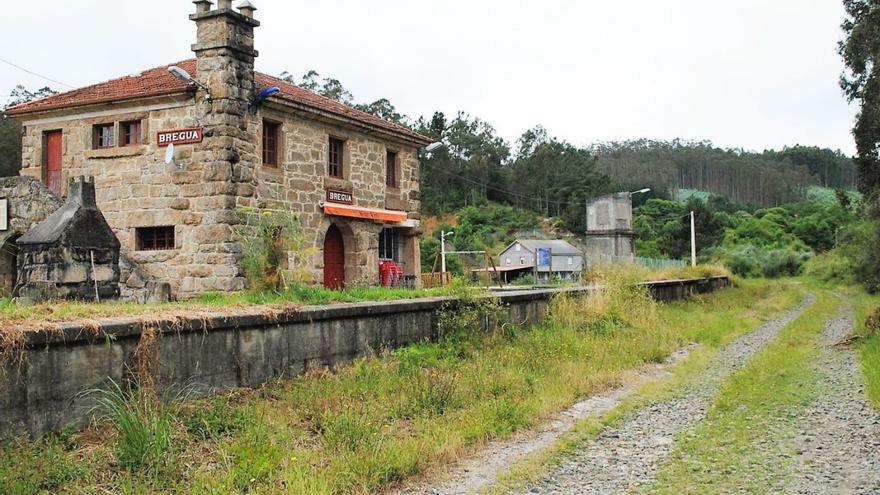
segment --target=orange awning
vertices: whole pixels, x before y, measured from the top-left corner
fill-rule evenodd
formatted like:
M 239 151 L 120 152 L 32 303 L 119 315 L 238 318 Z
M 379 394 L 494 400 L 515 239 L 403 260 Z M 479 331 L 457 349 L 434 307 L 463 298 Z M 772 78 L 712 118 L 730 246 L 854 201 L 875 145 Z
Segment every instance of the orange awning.
M 407 221 L 407 212 L 388 210 L 384 209 L 360 207 L 348 205 L 331 203 L 325 203 L 323 207 L 325 214 L 348 217 L 366 219 L 385 222 L 396 223 Z

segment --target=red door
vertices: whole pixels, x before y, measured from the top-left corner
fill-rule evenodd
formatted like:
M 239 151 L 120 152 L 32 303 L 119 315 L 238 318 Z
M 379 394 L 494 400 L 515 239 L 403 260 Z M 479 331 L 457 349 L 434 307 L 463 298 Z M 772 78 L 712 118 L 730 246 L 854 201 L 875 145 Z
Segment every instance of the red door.
M 45 148 L 45 159 L 44 163 L 45 183 L 48 188 L 60 197 L 62 194 L 62 130 L 47 131 L 44 136 Z
M 345 285 L 345 253 L 343 237 L 340 231 L 335 225 L 331 225 L 325 237 L 323 254 L 324 262 L 324 287 L 332 289 L 342 289 Z

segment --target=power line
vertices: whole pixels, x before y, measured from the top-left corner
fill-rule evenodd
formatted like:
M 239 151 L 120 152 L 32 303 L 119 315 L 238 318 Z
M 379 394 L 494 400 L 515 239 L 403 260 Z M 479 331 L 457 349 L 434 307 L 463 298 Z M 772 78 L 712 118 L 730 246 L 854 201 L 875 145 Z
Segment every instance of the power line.
M 4 59 L 0 58 L 0 61 L 29 74 L 46 80 L 59 85 L 72 89 L 75 87 L 40 74 L 29 70 L 14 63 Z

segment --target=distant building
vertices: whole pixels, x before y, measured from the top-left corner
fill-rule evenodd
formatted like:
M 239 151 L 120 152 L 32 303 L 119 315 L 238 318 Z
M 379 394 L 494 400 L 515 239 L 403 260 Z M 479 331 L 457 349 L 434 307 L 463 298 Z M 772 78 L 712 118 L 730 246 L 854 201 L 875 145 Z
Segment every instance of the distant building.
M 632 201 L 630 193 L 618 193 L 597 198 L 587 206 L 586 257 L 610 256 L 621 257 L 634 257 L 634 236 L 632 214 Z
M 573 281 L 579 278 L 584 266 L 582 253 L 575 247 L 563 240 L 517 239 L 500 253 L 498 270 L 503 273 L 505 280 L 509 282 L 523 275 L 534 275 L 537 283 L 549 283 L 554 277 L 564 281 Z

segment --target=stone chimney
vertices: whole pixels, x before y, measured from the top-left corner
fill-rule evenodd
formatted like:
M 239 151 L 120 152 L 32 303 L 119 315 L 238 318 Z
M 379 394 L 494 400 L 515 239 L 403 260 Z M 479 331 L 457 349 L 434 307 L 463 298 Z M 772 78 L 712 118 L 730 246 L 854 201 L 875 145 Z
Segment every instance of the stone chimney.
M 207 0 L 195 0 L 196 13 L 189 16 L 197 25 L 197 42 L 191 46 L 197 57 L 197 79 L 210 88 L 212 99 L 241 99 L 251 101 L 254 90 L 254 61 L 258 54 L 254 47 L 254 29 L 261 24 L 253 18 L 254 6 L 249 2 L 243 3 L 241 13 L 233 9 L 231 0 L 219 0 L 217 9 L 211 10 L 212 1 Z
M 195 13 L 188 16 L 197 26 L 196 44 L 191 45 L 197 60 L 196 79 L 210 91 L 210 100 L 200 88 L 196 101 L 196 118 L 192 124 L 204 127 L 204 141 L 193 149 L 191 158 L 179 180 L 189 181 L 190 193 L 199 199 L 191 204 L 188 211 L 197 221 L 187 228 L 186 236 L 189 241 L 181 247 L 181 254 L 195 259 L 210 260 L 207 271 L 205 261 L 194 261 L 180 270 L 179 275 L 172 283 L 177 296 L 183 298 L 210 291 L 231 291 L 244 289 L 246 281 L 241 271 L 228 268 L 239 264 L 241 257 L 240 242 L 234 231 L 239 218 L 235 211 L 239 198 L 253 194 L 252 180 L 254 171 L 260 161 L 255 130 L 257 117 L 249 109 L 256 92 L 254 77 L 254 63 L 258 54 L 254 47 L 254 30 L 261 24 L 253 18 L 255 7 L 247 1 L 237 10 L 233 9 L 231 0 L 219 0 L 215 3 L 208 0 L 195 0 Z

